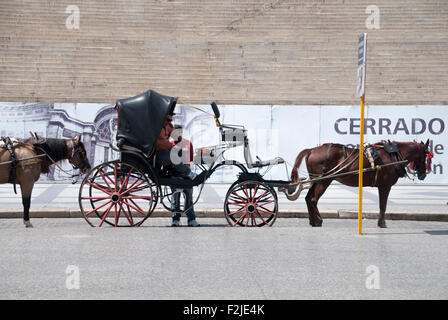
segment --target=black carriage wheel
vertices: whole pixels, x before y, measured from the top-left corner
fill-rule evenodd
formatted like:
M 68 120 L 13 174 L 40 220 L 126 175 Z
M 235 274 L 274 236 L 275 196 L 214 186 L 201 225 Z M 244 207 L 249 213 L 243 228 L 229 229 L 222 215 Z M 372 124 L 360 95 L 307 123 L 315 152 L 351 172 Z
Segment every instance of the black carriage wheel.
M 227 193 L 224 205 L 224 211 L 226 219 L 231 226 L 255 227 L 272 226 L 276 219 L 278 214 L 278 201 L 276 193 L 271 187 L 260 181 L 244 181 L 240 182 L 236 181 L 229 189 Z
M 92 226 L 102 227 L 105 223 L 116 227 L 123 226 L 139 226 L 150 216 L 154 209 L 158 199 L 158 193 L 157 186 L 144 174 L 132 165 L 115 160 L 117 161 L 106 162 L 95 167 L 85 178 L 81 184 L 79 194 L 79 203 L 82 214 L 88 223 Z

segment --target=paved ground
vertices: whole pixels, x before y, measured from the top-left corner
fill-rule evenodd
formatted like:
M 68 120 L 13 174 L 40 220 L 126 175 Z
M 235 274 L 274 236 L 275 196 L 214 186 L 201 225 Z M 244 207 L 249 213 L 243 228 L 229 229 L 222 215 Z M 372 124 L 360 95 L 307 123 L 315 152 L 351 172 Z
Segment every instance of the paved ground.
M 366 220 L 363 236 L 356 236 L 356 221 L 327 219 L 322 228 L 310 228 L 305 219 L 279 218 L 273 228 L 232 228 L 227 226 L 225 219 L 201 218 L 202 228 L 170 228 L 168 218 L 151 218 L 141 228 L 91 228 L 81 219 L 34 219 L 35 229 L 25 229 L 20 219 L 0 219 L 0 299 L 262 299 L 448 299 L 447 249 L 448 224 L 443 222 L 389 221 L 389 229 L 377 229 L 373 220 Z
M 431 185 L 427 186 L 417 185 L 393 186 L 388 203 L 388 213 L 418 214 L 422 215 L 429 214 L 448 215 L 448 185 Z M 40 183 L 35 186 L 32 197 L 31 217 L 36 216 L 48 216 L 48 212 L 60 210 L 74 213 L 75 217 L 79 211 L 78 198 L 79 184 L 54 184 Z M 319 202 L 319 208 L 322 213 L 357 212 L 358 208 L 358 189 L 336 184 L 332 184 Z M 199 200 L 195 207 L 197 211 L 222 211 L 224 200 L 230 184 L 206 184 Z M 0 215 L 6 216 L 7 211 L 22 211 L 21 195 L 14 195 L 11 184 L 0 185 Z M 304 199 L 306 192 L 305 190 L 298 200 L 293 202 L 287 200 L 283 194 L 279 194 L 279 210 L 284 213 L 307 212 L 306 205 Z M 363 212 L 378 214 L 378 197 L 376 188 L 364 188 Z M 159 204 L 158 208 L 163 209 Z

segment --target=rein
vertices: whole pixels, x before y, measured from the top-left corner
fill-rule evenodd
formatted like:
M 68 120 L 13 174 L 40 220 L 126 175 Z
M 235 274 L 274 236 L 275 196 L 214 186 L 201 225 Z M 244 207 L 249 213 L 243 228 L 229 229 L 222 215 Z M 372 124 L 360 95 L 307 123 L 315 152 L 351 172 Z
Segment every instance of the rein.
M 357 149 L 354 149 L 347 158 L 343 161 L 339 163 L 329 171 L 324 174 L 317 174 L 309 173 L 309 177 L 314 181 L 324 180 L 327 179 L 340 177 L 348 175 L 352 175 L 358 174 L 358 170 L 348 172 L 340 173 L 346 169 L 356 161 L 359 157 L 359 152 L 351 161 L 350 158 Z M 377 178 L 380 170 L 384 167 L 395 166 L 395 167 L 402 166 L 406 166 L 410 162 L 404 159 L 399 150 L 396 154 L 396 160 L 393 162 L 388 164 L 378 165 L 373 168 L 367 168 L 363 169 L 363 172 L 376 171 L 374 179 L 374 185 L 376 185 Z M 415 180 L 415 172 L 413 179 L 409 175 L 405 169 L 405 175 L 411 180 Z M 294 183 L 290 183 L 291 186 L 299 185 L 303 181 L 298 181 Z M 380 145 L 373 145 L 377 148 L 384 148 L 384 146 Z
M 289 186 L 295 186 L 303 184 L 305 182 L 313 183 L 318 181 L 330 179 L 328 178 L 337 178 L 350 175 L 358 175 L 360 171 L 356 170 L 353 170 L 355 171 L 351 171 L 342 173 L 334 174 L 327 176 L 320 176 L 307 181 L 301 181 L 293 182 L 289 183 Z M 378 170 L 378 167 L 382 168 L 387 167 L 394 166 L 398 164 L 406 164 L 409 162 L 406 160 L 401 160 L 403 161 L 394 162 L 381 165 L 378 166 L 373 168 L 367 168 L 363 169 L 363 173 Z

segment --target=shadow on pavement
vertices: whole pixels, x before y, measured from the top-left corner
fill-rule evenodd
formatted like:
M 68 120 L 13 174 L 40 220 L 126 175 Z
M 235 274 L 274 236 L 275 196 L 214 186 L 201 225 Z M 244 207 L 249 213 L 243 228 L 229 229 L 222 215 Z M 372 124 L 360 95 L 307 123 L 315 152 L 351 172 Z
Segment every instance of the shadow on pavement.
M 379 235 L 383 236 L 392 235 L 421 235 L 425 233 L 423 232 L 399 232 L 381 233 L 372 233 L 368 232 L 370 233 L 364 233 L 364 235 L 375 235 L 375 236 Z
M 171 227 L 171 225 L 169 224 L 167 225 L 144 225 L 137 227 L 140 228 L 158 228 L 163 227 L 176 229 L 177 228 L 189 228 L 196 229 L 191 227 L 185 224 L 177 227 Z M 207 224 L 201 223 L 199 228 L 204 227 L 231 227 L 227 224 Z
M 417 235 L 426 234 L 424 233 L 431 235 L 448 235 L 448 230 L 425 230 L 421 232 L 397 232 L 373 233 L 365 233 L 365 235 L 376 235 L 374 236 L 381 235 Z
M 427 233 L 431 235 L 448 235 L 448 230 L 428 230 L 430 231 L 425 231 L 423 232 Z

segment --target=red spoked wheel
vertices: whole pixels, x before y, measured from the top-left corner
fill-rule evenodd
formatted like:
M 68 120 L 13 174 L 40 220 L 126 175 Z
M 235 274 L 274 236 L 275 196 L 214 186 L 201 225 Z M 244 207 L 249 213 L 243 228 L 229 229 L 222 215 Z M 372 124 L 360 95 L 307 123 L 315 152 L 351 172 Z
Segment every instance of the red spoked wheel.
M 81 211 L 85 219 L 91 226 L 100 227 L 106 224 L 116 227 L 125 226 L 139 226 L 150 216 L 155 207 L 158 198 L 157 185 L 151 181 L 146 175 L 132 165 L 115 160 L 117 161 L 106 162 L 95 167 L 85 178 L 80 186 L 79 197 L 79 203 Z
M 224 207 L 225 216 L 228 222 L 232 226 L 255 227 L 272 226 L 276 219 L 278 214 L 278 201 L 276 193 L 271 187 L 260 181 L 245 181 L 241 182 L 235 182 L 229 189 L 226 196 Z

